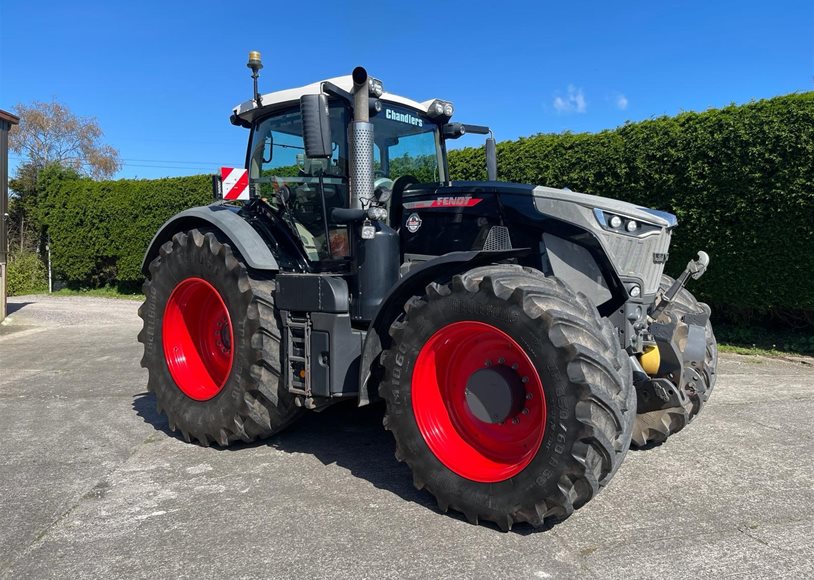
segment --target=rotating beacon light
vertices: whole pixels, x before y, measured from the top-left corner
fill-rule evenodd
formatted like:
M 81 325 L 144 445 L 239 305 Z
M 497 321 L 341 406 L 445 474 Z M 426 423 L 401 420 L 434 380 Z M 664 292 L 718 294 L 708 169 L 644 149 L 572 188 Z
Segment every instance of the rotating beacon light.
M 259 70 L 263 68 L 263 65 L 261 59 L 261 53 L 258 51 L 250 51 L 248 58 L 247 67 L 252 70 L 253 88 L 253 98 L 258 108 L 262 105 L 262 98 L 258 90 L 258 84 Z

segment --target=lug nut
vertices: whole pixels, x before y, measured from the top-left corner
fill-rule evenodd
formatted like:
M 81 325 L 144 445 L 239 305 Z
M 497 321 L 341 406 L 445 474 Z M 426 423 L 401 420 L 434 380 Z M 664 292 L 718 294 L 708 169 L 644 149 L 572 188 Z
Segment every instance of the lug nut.
M 511 365 L 511 367 L 513 370 L 517 370 L 519 366 L 518 363 L 515 363 Z
M 528 379 L 529 380 L 527 376 L 523 376 L 521 380 L 522 383 L 528 383 Z
M 528 408 L 524 408 L 522 411 L 522 412 L 524 415 L 528 415 L 529 414 L 529 410 Z
M 505 360 L 503 357 L 500 357 L 498 360 L 498 364 L 504 364 Z
M 488 359 L 484 362 L 484 364 L 486 367 L 490 367 L 492 365 L 492 361 Z
M 526 400 L 531 400 L 533 397 L 532 393 L 526 393 L 526 397 L 525 395 Z
M 520 421 L 521 420 L 517 417 L 515 417 L 512 419 L 512 423 L 514 424 L 518 424 Z

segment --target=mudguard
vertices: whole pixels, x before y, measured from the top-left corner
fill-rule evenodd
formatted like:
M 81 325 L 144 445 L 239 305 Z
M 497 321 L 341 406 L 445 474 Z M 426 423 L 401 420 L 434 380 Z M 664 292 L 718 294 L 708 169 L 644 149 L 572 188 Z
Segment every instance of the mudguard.
M 141 270 L 144 275 L 149 275 L 149 264 L 158 254 L 161 245 L 170 240 L 177 232 L 203 226 L 214 227 L 227 237 L 236 251 L 241 255 L 247 266 L 255 270 L 278 271 L 280 266 L 263 238 L 238 214 L 239 208 L 218 204 L 191 208 L 175 215 L 162 225 L 151 241 L 141 266 Z
M 433 281 L 450 278 L 454 275 L 476 267 L 495 263 L 511 258 L 517 258 L 527 254 L 531 251 L 528 247 L 508 250 L 452 252 L 427 261 L 412 269 L 395 285 L 379 307 L 372 321 L 366 336 L 361 356 L 360 373 L 359 406 L 367 405 L 379 395 L 375 392 L 369 392 L 374 385 L 369 384 L 374 362 L 381 352 L 389 346 L 390 339 L 389 332 L 390 325 L 403 311 L 404 304 L 410 297 L 423 294 L 426 286 Z

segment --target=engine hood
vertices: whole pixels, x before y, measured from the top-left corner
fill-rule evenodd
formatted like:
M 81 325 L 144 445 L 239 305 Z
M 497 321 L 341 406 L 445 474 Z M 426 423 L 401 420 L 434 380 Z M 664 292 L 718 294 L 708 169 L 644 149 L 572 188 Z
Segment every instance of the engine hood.
M 678 224 L 675 215 L 666 212 L 643 207 L 623 201 L 561 189 L 539 186 L 535 186 L 531 191 L 535 197 L 558 202 L 570 202 L 591 209 L 600 209 L 661 227 L 672 228 Z
M 563 211 L 553 209 L 563 203 L 574 204 L 590 210 L 599 209 L 630 218 L 662 228 L 671 229 L 677 225 L 677 218 L 668 212 L 647 208 L 619 200 L 550 187 L 500 182 L 455 181 L 448 184 L 418 184 L 410 186 L 404 193 L 404 201 L 421 196 L 432 195 L 442 199 L 457 199 L 466 194 L 495 193 L 502 195 L 532 195 L 536 206 L 543 214 L 553 210 L 552 215 L 560 215 Z

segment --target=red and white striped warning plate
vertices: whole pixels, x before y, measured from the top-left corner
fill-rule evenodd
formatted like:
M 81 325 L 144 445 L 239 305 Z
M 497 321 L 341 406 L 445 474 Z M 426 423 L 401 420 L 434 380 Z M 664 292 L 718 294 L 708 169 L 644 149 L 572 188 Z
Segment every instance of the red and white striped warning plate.
M 221 173 L 223 200 L 246 200 L 250 199 L 248 174 L 246 169 L 222 167 Z

